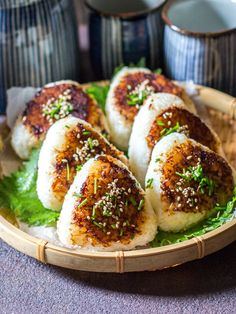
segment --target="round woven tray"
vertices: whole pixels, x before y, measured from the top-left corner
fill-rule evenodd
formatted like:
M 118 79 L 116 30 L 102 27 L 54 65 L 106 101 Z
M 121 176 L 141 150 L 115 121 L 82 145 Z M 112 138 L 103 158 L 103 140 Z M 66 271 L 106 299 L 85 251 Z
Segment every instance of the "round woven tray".
M 65 249 L 29 235 L 19 229 L 2 217 L 0 217 L 0 236 L 3 240 L 16 249 L 24 253 L 37 259 L 42 262 L 68 268 L 86 271 L 103 272 L 118 272 L 118 273 L 161 269 L 174 266 L 196 259 L 202 258 L 222 248 L 236 240 L 236 219 L 225 224 L 221 227 L 200 237 L 196 237 L 178 244 L 170 245 L 158 248 L 151 248 L 128 251 L 111 252 L 107 253 L 85 251 L 81 252 Z M 212 126 L 221 138 L 226 156 L 229 162 L 236 168 L 236 122 L 236 99 L 219 91 L 209 88 L 201 86 L 197 86 L 198 91 L 205 106 Z

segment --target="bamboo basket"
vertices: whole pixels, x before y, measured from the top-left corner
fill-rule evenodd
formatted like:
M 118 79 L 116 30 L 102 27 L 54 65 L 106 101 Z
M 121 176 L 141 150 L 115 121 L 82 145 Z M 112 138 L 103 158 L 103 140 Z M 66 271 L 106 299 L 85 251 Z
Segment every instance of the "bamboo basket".
M 4 218 L 0 216 L 0 237 L 11 246 L 27 255 L 35 258 L 41 262 L 77 270 L 99 272 L 115 272 L 119 273 L 139 271 L 153 271 L 175 266 L 193 260 L 203 258 L 203 257 L 219 250 L 236 240 L 236 218 L 215 230 L 208 233 L 200 237 L 196 237 L 178 244 L 170 245 L 158 248 L 149 248 L 130 251 L 108 252 L 103 253 L 86 251 L 78 252 L 53 245 L 41 239 L 31 236 L 20 230 L 15 226 Z M 236 169 L 236 122 L 236 99 L 219 91 L 207 87 L 197 86 L 198 92 L 205 106 L 213 128 L 221 138 L 226 156 L 231 165 Z

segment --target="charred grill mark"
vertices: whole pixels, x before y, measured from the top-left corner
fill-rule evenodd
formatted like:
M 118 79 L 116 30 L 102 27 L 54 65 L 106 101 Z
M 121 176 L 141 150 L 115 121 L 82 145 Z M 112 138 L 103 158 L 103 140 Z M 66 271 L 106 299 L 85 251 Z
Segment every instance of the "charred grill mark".
M 70 96 L 70 103 L 73 107 L 71 114 L 74 116 L 86 121 L 90 123 L 94 126 L 101 127 L 100 111 L 96 103 L 93 98 L 86 94 L 81 87 L 71 84 L 65 83 L 41 89 L 35 96 L 33 100 L 28 103 L 26 108 L 23 113 L 23 124 L 37 137 L 42 139 L 45 135 L 51 124 L 54 123 L 57 119 L 52 119 L 51 123 L 49 121 L 46 116 L 43 115 L 43 109 L 44 105 L 48 102 L 53 102 L 59 98 L 64 92 L 68 91 Z
M 151 127 L 148 135 L 146 138 L 149 148 L 153 149 L 156 143 L 161 139 L 163 135 L 161 133 L 165 128 L 169 129 L 174 127 L 178 122 L 181 128 L 178 132 L 183 132 L 191 138 L 200 143 L 208 147 L 213 151 L 217 152 L 218 148 L 218 144 L 214 136 L 208 127 L 202 122 L 200 118 L 191 113 L 187 110 L 181 108 L 173 107 L 164 111 L 156 118 Z
M 53 184 L 52 185 L 52 190 L 57 193 L 58 197 L 60 194 L 62 199 L 67 192 L 69 188 L 72 183 L 77 171 L 76 168 L 83 165 L 88 159 L 94 157 L 99 154 L 106 154 L 111 155 L 118 158 L 123 154 L 114 148 L 90 128 L 88 127 L 85 128 L 84 125 L 79 123 L 76 128 L 67 132 L 66 137 L 65 146 L 62 151 L 58 151 L 55 168 Z M 87 150 L 83 149 L 86 144 L 87 146 Z M 90 147 L 85 143 L 91 143 Z M 93 147 L 93 143 L 97 143 Z M 83 150 L 83 153 L 80 151 Z
M 38 103 L 36 97 L 35 100 L 33 100 L 28 103 L 26 108 L 23 113 L 23 123 L 38 139 L 42 139 L 42 135 L 46 133 L 50 126 L 49 122 L 46 118 L 41 115 L 41 109 L 39 104 Z
M 213 152 L 207 151 L 203 151 L 200 146 L 194 146 L 189 142 L 180 145 L 170 152 L 165 163 L 162 168 L 161 186 L 162 192 L 161 197 L 166 209 L 170 214 L 176 211 L 191 213 L 189 212 L 200 212 L 212 210 L 217 204 L 224 205 L 232 196 L 234 186 L 232 172 L 231 168 L 223 158 Z M 189 181 L 182 180 L 181 177 L 175 173 L 178 172 L 182 173 L 183 169 L 187 169 L 189 166 L 194 167 L 200 163 L 203 169 L 204 175 L 211 179 L 215 184 L 215 188 L 214 192 L 210 197 L 208 193 L 202 193 L 199 189 L 199 183 L 193 180 Z
M 72 242 L 76 244 L 76 237 L 82 233 L 86 233 L 86 237 L 91 241 L 92 245 L 101 244 L 104 246 L 108 246 L 113 242 L 119 241 L 127 245 L 135 234 L 140 233 L 139 227 L 143 222 L 142 210 L 138 210 L 138 206 L 143 198 L 143 196 L 137 187 L 135 182 L 130 176 L 129 172 L 125 169 L 121 168 L 114 163 L 110 157 L 106 156 L 99 156 L 96 160 L 96 164 L 94 165 L 90 174 L 79 192 L 83 196 L 78 198 L 74 209 Z M 95 194 L 94 192 L 94 181 L 96 177 L 98 186 Z M 113 191 L 109 186 L 113 185 Z M 79 206 L 86 200 L 83 206 Z M 106 201 L 102 202 L 105 196 Z
M 139 109 L 135 106 L 128 106 L 127 95 L 134 90 L 136 86 L 146 80 L 150 81 L 149 82 L 148 86 L 152 87 L 155 93 L 164 92 L 173 94 L 177 96 L 182 97 L 183 89 L 175 85 L 173 82 L 162 75 L 151 73 L 146 73 L 138 72 L 136 73 L 128 74 L 120 81 L 119 85 L 115 89 L 114 93 L 116 100 L 116 107 L 125 118 L 129 121 L 133 122 L 134 118 L 137 113 Z

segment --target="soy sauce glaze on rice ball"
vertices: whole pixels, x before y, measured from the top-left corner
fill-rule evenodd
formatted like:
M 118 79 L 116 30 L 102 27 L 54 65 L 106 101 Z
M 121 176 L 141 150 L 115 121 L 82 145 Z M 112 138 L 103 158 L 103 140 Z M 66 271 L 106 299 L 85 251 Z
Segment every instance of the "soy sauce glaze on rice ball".
M 80 84 L 72 81 L 59 81 L 61 82 L 52 83 L 47 85 L 40 90 L 31 101 L 27 103 L 26 107 L 22 114 L 18 118 L 12 132 L 12 146 L 19 157 L 23 159 L 28 159 L 32 148 L 38 147 L 40 143 L 45 137 L 50 126 L 58 120 L 67 116 L 72 115 L 88 122 L 100 132 L 108 133 L 108 127 L 104 116 L 96 101 L 84 91 Z
M 147 96 L 153 93 L 164 92 L 173 94 L 182 98 L 186 105 L 194 111 L 194 105 L 183 89 L 162 75 L 156 74 L 145 68 L 129 68 L 125 67 L 117 73 L 112 82 L 108 94 L 106 104 L 106 113 L 111 133 L 111 140 L 120 148 L 126 150 L 128 147 L 128 143 L 131 132 L 132 125 L 135 117 Z
M 141 184 L 144 185 L 145 177 L 153 148 L 157 142 L 165 136 L 174 132 L 182 133 L 213 150 L 218 153 L 223 154 L 221 143 L 218 137 L 213 130 L 209 127 L 196 115 L 189 110 L 189 109 L 179 97 L 168 93 L 158 93 L 149 96 L 146 100 L 135 118 L 129 144 L 129 156 L 131 169 Z
M 76 117 L 69 116 L 54 123 L 49 130 L 43 143 L 40 153 L 38 165 L 38 171 L 37 190 L 39 199 L 45 207 L 55 210 L 60 210 L 64 199 L 64 197 L 73 181 L 76 172 L 80 170 L 83 164 L 89 159 L 98 154 L 108 154 L 120 159 L 127 164 L 127 160 L 123 153 L 119 151 L 112 145 L 88 123 Z
M 103 251 L 129 250 L 139 246 L 143 246 L 152 241 L 155 236 L 157 229 L 157 221 L 156 216 L 151 206 L 139 184 L 125 165 L 120 161 L 110 156 L 98 156 L 86 162 L 80 173 L 78 173 L 66 196 L 60 216 L 57 229 L 60 241 L 66 246 L 76 248 Z
M 160 229 L 170 232 L 178 232 L 186 230 L 209 216 L 215 213 L 214 208 L 219 205 L 223 207 L 232 196 L 235 183 L 235 175 L 232 169 L 226 161 L 219 155 L 195 141 L 188 138 L 182 134 L 174 133 L 167 136 L 157 143 L 153 151 L 151 160 L 146 177 L 146 192 L 157 214 Z

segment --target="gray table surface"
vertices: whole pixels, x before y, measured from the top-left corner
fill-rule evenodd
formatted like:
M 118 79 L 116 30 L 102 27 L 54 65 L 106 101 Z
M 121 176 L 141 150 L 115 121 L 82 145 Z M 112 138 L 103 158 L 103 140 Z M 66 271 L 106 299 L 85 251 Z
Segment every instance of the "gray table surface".
M 219 314 L 226 313 L 236 313 L 236 242 L 223 250 L 201 260 L 194 261 L 171 269 L 153 272 L 122 274 L 109 274 L 89 273 L 64 269 L 57 267 L 42 264 L 31 258 L 21 254 L 0 240 L 0 314 L 5 313 L 27 314 L 32 313 L 113 313 L 177 313 L 181 314 L 188 313 L 215 313 Z M 88 57 L 85 53 L 82 58 L 86 61 L 82 64 L 83 82 L 94 79 L 88 66 Z
M 23 254 L 18 252 L 1 241 L 0 246 L 0 276 L 1 280 L 0 289 L 0 313 L 90 313 L 202 313 L 236 313 L 236 301 L 235 297 L 236 289 L 236 243 L 235 243 L 216 253 L 201 260 L 194 261 L 174 268 L 153 272 L 121 274 L 113 274 L 91 273 L 70 270 L 43 264 Z

